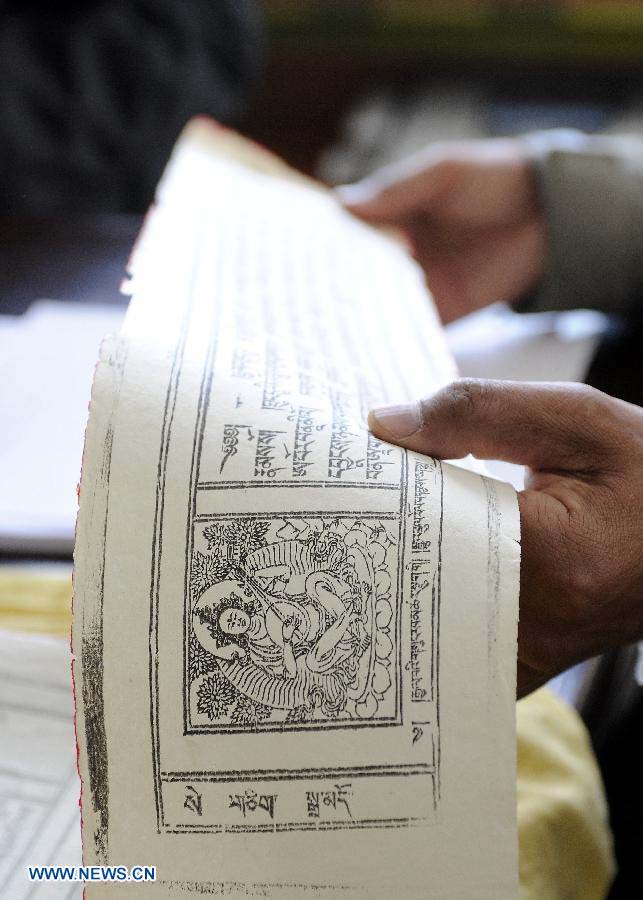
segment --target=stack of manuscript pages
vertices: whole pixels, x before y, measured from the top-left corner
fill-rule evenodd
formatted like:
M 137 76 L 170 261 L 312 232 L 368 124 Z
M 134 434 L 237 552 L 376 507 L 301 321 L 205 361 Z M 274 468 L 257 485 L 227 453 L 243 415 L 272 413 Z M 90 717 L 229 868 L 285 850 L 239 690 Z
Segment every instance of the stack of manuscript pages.
M 156 866 L 156 880 L 137 887 L 135 896 L 446 898 L 503 900 L 517 894 L 514 714 L 520 523 L 513 489 L 475 473 L 387 445 L 368 433 L 364 420 L 371 405 L 416 398 L 453 379 L 455 371 L 419 269 L 398 243 L 354 220 L 328 195 L 252 145 L 202 119 L 191 124 L 177 146 L 132 260 L 131 305 L 122 334 L 104 342 L 93 389 L 83 468 L 77 538 L 73 637 L 85 863 Z M 117 895 L 122 886 L 90 885 L 86 896 Z

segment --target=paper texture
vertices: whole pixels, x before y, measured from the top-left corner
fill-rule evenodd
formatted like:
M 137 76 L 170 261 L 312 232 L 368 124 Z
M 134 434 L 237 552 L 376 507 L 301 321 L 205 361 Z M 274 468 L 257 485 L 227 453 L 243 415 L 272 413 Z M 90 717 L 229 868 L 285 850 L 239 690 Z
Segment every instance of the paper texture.
M 39 884 L 28 880 L 28 866 L 80 865 L 80 837 L 79 782 L 76 766 L 68 641 L 0 632 L 0 716 L 2 740 L 0 744 L 0 896 L 14 900 L 82 897 L 82 884 Z
M 416 397 L 438 387 L 455 374 L 419 270 L 398 245 L 351 219 L 331 198 L 301 182 L 256 172 L 216 151 L 218 132 L 200 123 L 178 146 L 134 257 L 131 307 L 121 336 L 105 343 L 95 379 L 85 452 L 76 553 L 74 624 L 85 862 L 157 865 L 157 883 L 138 888 L 139 896 L 270 896 L 502 898 L 517 894 L 514 707 L 519 538 L 515 494 L 501 483 L 383 444 L 368 433 L 364 417 L 370 405 Z M 119 887 L 89 886 L 87 897 L 109 895 Z

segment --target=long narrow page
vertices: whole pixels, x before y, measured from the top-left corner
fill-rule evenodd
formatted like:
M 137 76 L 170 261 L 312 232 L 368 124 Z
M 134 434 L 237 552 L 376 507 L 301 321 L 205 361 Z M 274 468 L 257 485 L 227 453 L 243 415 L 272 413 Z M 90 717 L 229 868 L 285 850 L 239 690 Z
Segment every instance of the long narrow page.
M 195 893 L 227 896 L 509 898 L 517 892 L 514 703 L 519 550 L 516 499 L 510 487 L 382 443 L 367 432 L 364 415 L 371 404 L 414 397 L 449 381 L 455 373 L 419 270 L 399 245 L 352 219 L 327 195 L 276 167 L 269 157 L 204 122 L 192 125 L 176 150 L 133 260 L 132 303 L 122 335 L 104 344 L 94 386 L 86 443 L 76 555 L 74 640 L 85 862 L 156 866 L 156 881 L 137 888 L 139 896 L 178 897 Z M 89 898 L 119 889 L 91 885 Z

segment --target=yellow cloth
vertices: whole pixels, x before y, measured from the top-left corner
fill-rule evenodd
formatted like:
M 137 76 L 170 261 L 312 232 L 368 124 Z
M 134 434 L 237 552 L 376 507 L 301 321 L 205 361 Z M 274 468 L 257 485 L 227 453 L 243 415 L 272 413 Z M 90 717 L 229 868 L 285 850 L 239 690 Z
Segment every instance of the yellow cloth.
M 577 713 L 544 688 L 517 704 L 517 736 L 518 766 L 517 783 L 521 900 L 594 900 L 605 896 L 614 871 L 611 840 L 601 779 L 586 731 Z M 0 569 L 0 628 L 68 636 L 71 622 L 71 572 L 6 567 Z
M 597 900 L 605 896 L 614 873 L 611 836 L 607 819 L 607 810 L 601 778 L 585 727 L 577 713 L 546 689 L 542 689 L 517 703 L 517 757 L 518 761 L 517 796 L 520 856 L 521 900 Z
M 35 633 L 43 633 L 63 637 L 70 636 L 71 620 L 71 566 L 25 566 L 0 566 L 0 629 Z

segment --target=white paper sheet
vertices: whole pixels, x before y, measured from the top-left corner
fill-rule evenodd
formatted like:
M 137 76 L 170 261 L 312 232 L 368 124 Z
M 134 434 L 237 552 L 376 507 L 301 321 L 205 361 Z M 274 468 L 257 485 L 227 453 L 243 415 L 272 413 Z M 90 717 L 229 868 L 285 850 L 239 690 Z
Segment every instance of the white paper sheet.
M 79 694 L 80 765 L 84 783 L 85 861 L 157 865 L 157 882 L 138 889 L 138 896 L 176 897 L 191 893 L 236 896 L 507 898 L 517 895 L 514 715 L 519 526 L 514 491 L 498 482 L 384 444 L 369 436 L 363 419 L 370 404 L 414 397 L 453 378 L 454 369 L 419 271 L 398 246 L 349 218 L 330 198 L 306 186 L 256 173 L 204 148 L 202 125 L 178 149 L 134 259 L 133 299 L 122 336 L 105 344 L 94 385 L 84 464 L 77 546 L 74 638 Z M 87 896 L 112 895 L 110 886 L 90 886 Z

